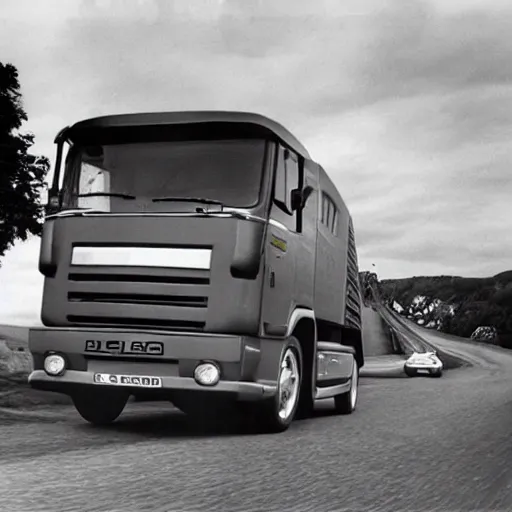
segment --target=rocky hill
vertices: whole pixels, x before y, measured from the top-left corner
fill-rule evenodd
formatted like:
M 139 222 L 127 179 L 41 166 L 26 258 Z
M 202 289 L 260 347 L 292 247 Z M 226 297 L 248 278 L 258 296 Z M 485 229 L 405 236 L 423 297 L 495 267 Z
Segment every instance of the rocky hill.
M 452 276 L 418 277 L 383 280 L 378 283 L 381 296 L 401 314 L 428 328 L 434 328 L 443 332 L 490 342 L 512 349 L 512 271 L 507 271 L 488 278 L 468 278 Z

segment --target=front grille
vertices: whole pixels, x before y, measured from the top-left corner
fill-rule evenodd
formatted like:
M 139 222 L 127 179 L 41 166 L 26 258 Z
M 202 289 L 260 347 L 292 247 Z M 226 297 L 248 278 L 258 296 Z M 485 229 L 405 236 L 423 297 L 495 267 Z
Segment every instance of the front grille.
M 135 328 L 140 327 L 150 327 L 183 331 L 202 331 L 204 327 L 205 323 L 203 322 L 164 320 L 141 318 L 127 318 L 119 317 L 93 316 L 67 315 L 67 320 L 78 325 L 100 325 L 106 327 L 115 327 L 119 326 Z
M 168 275 L 155 275 L 133 274 L 119 274 L 79 273 L 71 273 L 67 276 L 69 281 L 80 282 L 127 282 L 150 283 L 187 284 L 208 285 L 210 281 L 209 277 L 182 276 Z
M 131 327 L 147 327 L 185 331 L 204 331 L 208 306 L 210 284 L 209 271 L 190 269 L 159 269 L 157 273 L 151 269 L 130 269 L 121 274 L 112 269 L 105 268 L 103 272 L 85 270 L 68 274 L 67 306 L 66 317 L 69 322 L 78 326 Z
M 162 295 L 140 294 L 110 293 L 70 292 L 68 295 L 68 302 L 95 302 L 129 304 L 162 305 L 206 308 L 208 303 L 208 297 L 198 296 L 174 296 Z

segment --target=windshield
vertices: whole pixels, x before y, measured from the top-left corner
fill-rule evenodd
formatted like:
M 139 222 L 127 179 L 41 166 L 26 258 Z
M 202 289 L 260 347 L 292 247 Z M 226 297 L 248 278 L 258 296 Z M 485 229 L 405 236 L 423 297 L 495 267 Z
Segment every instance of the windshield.
M 74 148 L 68 164 L 64 185 L 64 208 L 91 208 L 114 212 L 125 211 L 157 211 L 190 208 L 187 203 L 196 200 L 231 207 L 251 207 L 258 203 L 264 166 L 265 140 L 201 140 L 189 141 L 144 142 L 125 144 L 111 144 Z

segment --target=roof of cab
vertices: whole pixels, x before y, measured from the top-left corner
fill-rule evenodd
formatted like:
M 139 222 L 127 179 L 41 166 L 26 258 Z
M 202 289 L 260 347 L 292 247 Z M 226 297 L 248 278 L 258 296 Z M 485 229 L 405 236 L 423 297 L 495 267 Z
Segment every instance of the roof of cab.
M 310 159 L 309 153 L 296 137 L 280 124 L 260 114 L 246 112 L 228 111 L 177 111 L 171 112 L 137 113 L 105 116 L 87 119 L 76 123 L 60 132 L 56 140 L 62 138 L 73 138 L 73 133 L 83 130 L 98 128 L 107 128 L 175 125 L 217 123 L 252 125 L 268 135 L 276 138 L 308 160 Z

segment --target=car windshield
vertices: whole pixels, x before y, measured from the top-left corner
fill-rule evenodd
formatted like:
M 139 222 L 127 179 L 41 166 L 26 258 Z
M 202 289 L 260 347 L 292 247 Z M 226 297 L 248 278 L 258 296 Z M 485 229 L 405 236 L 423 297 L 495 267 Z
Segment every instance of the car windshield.
M 251 207 L 258 203 L 261 186 L 265 152 L 265 140 L 200 140 L 188 141 L 145 142 L 124 144 L 111 144 L 79 147 L 74 149 L 68 163 L 66 176 L 64 180 L 64 208 L 93 208 L 108 211 L 159 211 L 180 208 L 191 208 L 185 203 L 201 202 L 205 204 L 235 207 Z

